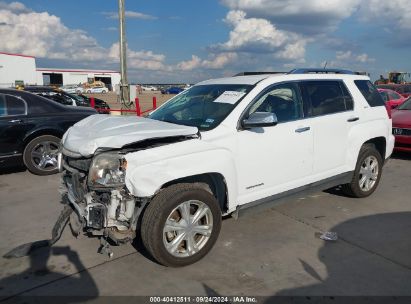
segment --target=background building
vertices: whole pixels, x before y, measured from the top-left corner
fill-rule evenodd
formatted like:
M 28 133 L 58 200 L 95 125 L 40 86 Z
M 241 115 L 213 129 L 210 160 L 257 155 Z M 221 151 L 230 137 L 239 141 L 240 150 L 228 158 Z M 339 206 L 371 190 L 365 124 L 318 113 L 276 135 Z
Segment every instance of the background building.
M 37 68 L 36 65 L 35 57 L 25 55 L 0 52 L 0 87 L 14 87 L 19 84 L 30 85 L 59 85 L 77 84 L 96 81 L 103 81 L 110 90 L 114 89 L 120 82 L 121 77 L 119 72 L 108 70 L 65 69 L 43 68 Z
M 37 84 L 42 85 L 58 85 L 77 84 L 96 81 L 102 81 L 111 91 L 118 84 L 120 83 L 120 73 L 115 71 L 105 70 L 96 70 L 74 69 L 57 69 L 37 68 L 36 70 Z
M 36 84 L 36 68 L 35 57 L 17 54 L 12 54 L 8 53 L 0 52 L 0 87 L 13 87 L 17 84 Z

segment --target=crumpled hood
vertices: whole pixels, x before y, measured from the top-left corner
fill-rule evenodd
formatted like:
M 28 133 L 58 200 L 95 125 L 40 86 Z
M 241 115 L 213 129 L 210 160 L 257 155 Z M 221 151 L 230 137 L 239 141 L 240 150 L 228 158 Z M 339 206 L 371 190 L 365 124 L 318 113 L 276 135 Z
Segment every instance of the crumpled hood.
M 62 139 L 62 143 L 64 148 L 72 152 L 80 154 L 85 157 L 93 155 L 98 148 L 121 148 L 126 145 L 152 138 L 160 138 L 178 136 L 186 136 L 198 134 L 198 129 L 195 127 L 184 126 L 135 116 L 131 117 L 103 115 L 99 114 L 90 116 L 80 121 L 67 130 Z

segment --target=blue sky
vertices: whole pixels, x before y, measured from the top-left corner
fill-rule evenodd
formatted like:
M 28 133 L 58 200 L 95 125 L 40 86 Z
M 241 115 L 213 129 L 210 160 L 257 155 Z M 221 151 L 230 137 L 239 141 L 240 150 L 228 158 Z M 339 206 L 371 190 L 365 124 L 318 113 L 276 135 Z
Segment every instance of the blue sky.
M 129 77 L 132 82 L 195 82 L 208 78 L 230 75 L 242 71 L 286 71 L 295 67 L 321 67 L 326 61 L 329 66 L 370 72 L 373 79 L 392 70 L 411 71 L 411 23 L 409 19 L 411 12 L 408 0 L 381 1 L 377 0 L 252 0 L 211 0 L 203 1 L 181 0 L 126 0 L 127 20 L 126 26 L 129 52 Z M 118 69 L 118 37 L 117 0 L 58 1 L 52 0 L 36 0 L 0 1 L 0 51 L 36 55 L 38 67 L 46 67 Z

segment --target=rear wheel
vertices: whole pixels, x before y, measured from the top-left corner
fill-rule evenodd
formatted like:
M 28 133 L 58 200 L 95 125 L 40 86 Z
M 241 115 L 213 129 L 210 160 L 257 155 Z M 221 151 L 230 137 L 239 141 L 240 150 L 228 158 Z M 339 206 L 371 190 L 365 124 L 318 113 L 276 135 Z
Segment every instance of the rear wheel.
M 356 166 L 351 183 L 344 185 L 342 189 L 344 193 L 350 196 L 359 198 L 366 197 L 372 194 L 376 189 L 379 183 L 381 177 L 383 161 L 381 155 L 377 149 L 376 149 L 374 144 L 365 144 L 361 149 L 359 155 Z
M 54 174 L 58 172 L 58 164 L 57 157 L 59 148 L 60 140 L 59 138 L 51 135 L 42 135 L 31 140 L 27 145 L 24 151 L 23 156 L 24 163 L 28 170 L 35 174 L 40 175 L 47 175 Z
M 146 248 L 155 259 L 160 263 L 166 266 L 178 267 L 188 265 L 196 262 L 206 255 L 211 249 L 215 243 L 218 237 L 221 225 L 221 213 L 219 205 L 215 197 L 200 184 L 175 184 L 163 190 L 151 201 L 146 210 L 142 220 L 141 233 L 143 242 Z

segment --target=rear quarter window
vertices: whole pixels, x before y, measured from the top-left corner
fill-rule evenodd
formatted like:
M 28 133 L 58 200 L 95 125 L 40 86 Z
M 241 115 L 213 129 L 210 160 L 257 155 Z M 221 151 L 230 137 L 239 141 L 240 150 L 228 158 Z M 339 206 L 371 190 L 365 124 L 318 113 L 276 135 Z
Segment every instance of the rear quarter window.
M 381 95 L 378 91 L 377 89 L 370 81 L 366 80 L 355 80 L 354 82 L 358 89 L 359 89 L 363 96 L 371 107 L 384 106 L 385 104 L 383 99 Z

